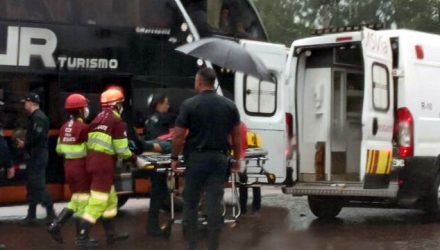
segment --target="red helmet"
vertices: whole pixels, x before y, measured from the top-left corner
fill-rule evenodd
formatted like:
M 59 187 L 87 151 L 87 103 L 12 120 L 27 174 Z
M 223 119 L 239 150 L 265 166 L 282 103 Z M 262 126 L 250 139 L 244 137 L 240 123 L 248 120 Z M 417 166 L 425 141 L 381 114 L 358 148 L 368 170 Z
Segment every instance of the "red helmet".
M 88 106 L 88 102 L 87 98 L 80 94 L 72 94 L 68 96 L 65 101 L 65 108 L 68 109 L 78 109 L 83 108 Z
M 102 106 L 113 106 L 117 104 L 118 103 L 123 102 L 125 98 L 123 92 L 118 88 L 110 88 L 102 93 L 101 95 L 100 102 Z

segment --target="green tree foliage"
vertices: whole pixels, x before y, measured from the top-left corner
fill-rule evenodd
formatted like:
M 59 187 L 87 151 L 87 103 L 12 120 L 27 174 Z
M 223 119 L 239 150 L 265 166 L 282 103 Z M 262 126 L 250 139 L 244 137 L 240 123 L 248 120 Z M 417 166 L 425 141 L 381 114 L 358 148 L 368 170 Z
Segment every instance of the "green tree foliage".
M 312 34 L 315 27 L 313 21 L 315 15 L 315 11 L 312 8 L 308 7 L 310 0 L 303 0 L 299 1 L 295 0 L 255 0 L 255 3 L 271 40 L 276 42 L 280 42 L 285 44 L 289 44 L 294 40 L 302 37 L 308 34 Z
M 366 23 L 380 23 L 384 24 L 386 28 L 405 28 L 436 33 L 440 33 L 440 0 L 253 0 L 261 15 L 262 19 L 272 41 L 283 43 L 288 45 L 295 39 L 312 35 L 313 29 L 325 27 L 335 27 L 347 25 L 354 25 Z
M 393 0 L 392 3 L 395 8 L 395 12 L 393 18 L 397 24 L 398 28 L 404 28 L 417 30 L 435 33 L 440 33 L 440 0 Z

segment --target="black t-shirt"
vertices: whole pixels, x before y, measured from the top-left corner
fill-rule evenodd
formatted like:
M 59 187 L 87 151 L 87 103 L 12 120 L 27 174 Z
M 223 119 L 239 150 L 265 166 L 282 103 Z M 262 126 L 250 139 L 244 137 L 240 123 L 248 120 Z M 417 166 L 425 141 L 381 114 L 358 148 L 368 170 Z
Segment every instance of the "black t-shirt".
M 144 139 L 147 140 L 153 140 L 160 136 L 168 133 L 170 128 L 174 126 L 173 121 L 173 116 L 167 113 L 161 113 L 157 112 L 152 115 L 145 121 L 144 128 Z
M 189 132 L 185 144 L 185 154 L 195 150 L 200 151 L 213 151 L 217 150 L 225 152 L 229 149 L 228 137 L 232 131 L 233 127 L 239 124 L 240 120 L 239 113 L 234 103 L 230 100 L 224 97 L 218 95 L 212 90 L 205 91 L 198 95 L 186 100 L 181 106 L 179 115 L 176 121 L 176 126 L 189 129 Z

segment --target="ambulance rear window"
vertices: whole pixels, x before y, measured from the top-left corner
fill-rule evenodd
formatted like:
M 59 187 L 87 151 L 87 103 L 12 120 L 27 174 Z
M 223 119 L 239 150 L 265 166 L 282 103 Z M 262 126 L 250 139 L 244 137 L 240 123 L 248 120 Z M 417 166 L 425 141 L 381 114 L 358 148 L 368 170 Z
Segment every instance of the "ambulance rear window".
M 389 81 L 389 73 L 385 65 L 374 63 L 372 66 L 373 91 L 373 106 L 375 110 L 382 111 L 388 111 L 390 104 L 390 97 L 389 88 L 390 90 Z
M 357 66 L 362 66 L 363 64 L 362 52 L 360 44 L 346 44 L 348 45 L 337 47 L 334 51 L 334 62 L 335 64 L 339 64 Z

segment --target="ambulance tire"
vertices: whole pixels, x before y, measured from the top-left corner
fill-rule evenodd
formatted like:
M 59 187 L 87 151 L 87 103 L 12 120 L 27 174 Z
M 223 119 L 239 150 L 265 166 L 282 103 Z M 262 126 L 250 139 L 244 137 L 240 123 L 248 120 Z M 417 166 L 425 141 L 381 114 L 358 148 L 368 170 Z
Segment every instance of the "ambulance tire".
M 336 217 L 340 212 L 342 210 L 343 204 L 339 201 L 337 197 L 327 196 L 308 196 L 308 203 L 312 213 L 320 219 L 332 219 Z
M 440 174 L 437 174 L 433 186 L 431 187 L 429 192 L 425 200 L 424 209 L 427 214 L 435 214 L 440 212 Z
M 118 195 L 118 209 L 119 209 L 123 206 L 125 205 L 129 198 L 129 196 L 125 195 Z

